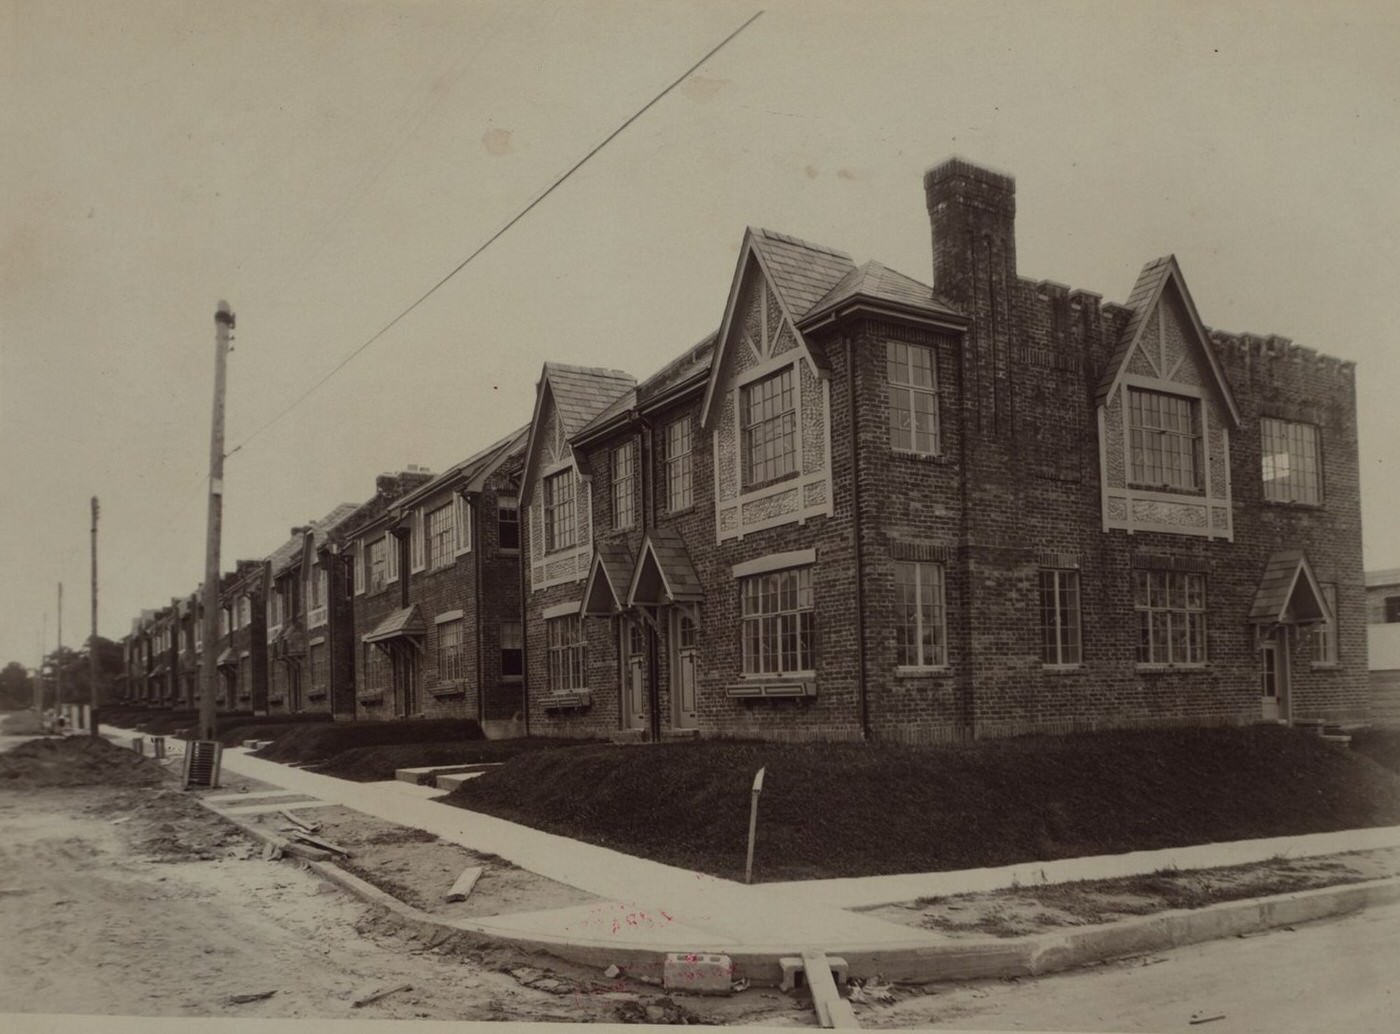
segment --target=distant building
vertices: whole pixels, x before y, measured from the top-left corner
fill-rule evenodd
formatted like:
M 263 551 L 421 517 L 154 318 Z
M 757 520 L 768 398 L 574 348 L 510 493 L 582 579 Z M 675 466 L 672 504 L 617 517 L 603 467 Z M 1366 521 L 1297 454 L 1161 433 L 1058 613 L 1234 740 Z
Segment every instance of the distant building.
M 1372 718 L 1377 724 L 1400 725 L 1400 568 L 1371 571 L 1365 574 Z

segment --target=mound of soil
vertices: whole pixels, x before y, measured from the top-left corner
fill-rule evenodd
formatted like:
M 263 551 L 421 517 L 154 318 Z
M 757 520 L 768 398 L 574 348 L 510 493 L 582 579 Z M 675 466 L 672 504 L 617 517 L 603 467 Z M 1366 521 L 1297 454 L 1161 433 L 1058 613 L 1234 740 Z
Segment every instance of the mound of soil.
M 541 737 L 528 737 L 506 740 L 480 740 L 410 743 L 360 747 L 341 752 L 317 767 L 317 772 L 355 781 L 378 781 L 392 779 L 397 769 L 404 768 L 491 763 L 499 763 L 526 752 L 577 746 L 589 741 Z
M 164 769 L 156 762 L 114 745 L 103 739 L 86 736 L 32 740 L 0 755 L 0 788 L 28 788 L 82 786 L 153 786 L 165 781 Z
M 256 756 L 275 761 L 305 764 L 327 760 L 342 752 L 356 748 L 395 744 L 448 741 L 482 741 L 484 735 L 475 720 L 455 719 L 432 719 L 428 720 L 394 721 L 314 722 L 280 732 L 274 742 L 257 752 Z
M 1371 728 L 1352 734 L 1351 746 L 1353 750 L 1370 758 L 1393 772 L 1400 773 L 1400 729 L 1382 728 Z
M 962 746 L 918 748 L 881 744 L 791 744 L 706 741 L 634 747 L 596 746 L 526 753 L 466 783 L 444 799 L 449 803 L 641 856 L 730 878 L 743 875 L 751 783 L 760 766 L 768 769 L 759 807 L 755 875 L 770 880 L 942 871 L 1204 843 L 1400 824 L 1400 777 L 1361 755 L 1329 745 L 1316 736 L 1280 727 L 1115 732 L 979 742 Z

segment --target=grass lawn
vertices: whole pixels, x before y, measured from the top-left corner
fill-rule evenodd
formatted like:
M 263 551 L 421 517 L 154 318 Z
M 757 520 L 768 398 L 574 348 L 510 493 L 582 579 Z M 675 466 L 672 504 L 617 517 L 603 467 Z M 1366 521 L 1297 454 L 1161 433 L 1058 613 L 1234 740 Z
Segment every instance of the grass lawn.
M 392 779 L 399 768 L 504 762 L 524 752 L 579 746 L 579 740 L 533 737 L 505 740 L 451 740 L 435 742 L 394 744 L 358 747 L 344 751 L 315 766 L 316 772 L 355 781 L 372 781 Z
M 752 778 L 761 765 L 767 769 L 759 816 L 754 879 L 777 880 L 951 870 L 1191 844 L 1400 824 L 1400 777 L 1365 756 L 1288 728 L 1262 727 L 1118 732 L 984 741 L 968 745 L 920 748 L 875 744 L 789 744 L 713 741 L 634 746 L 592 745 L 522 754 L 451 793 L 446 802 L 567 836 L 721 877 L 742 878 Z
M 1400 773 L 1400 729 L 1380 728 L 1372 728 L 1353 734 L 1351 748 L 1394 772 Z

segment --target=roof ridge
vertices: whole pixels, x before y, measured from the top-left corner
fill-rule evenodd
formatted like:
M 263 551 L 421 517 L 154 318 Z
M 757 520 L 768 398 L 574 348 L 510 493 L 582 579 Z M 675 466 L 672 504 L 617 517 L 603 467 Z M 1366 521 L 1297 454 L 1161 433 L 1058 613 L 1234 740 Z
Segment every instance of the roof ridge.
M 614 368 L 565 363 L 548 359 L 544 364 L 546 370 L 555 370 L 569 372 L 614 376 L 626 379 L 636 380 L 630 372 Z
M 827 245 L 823 245 L 788 234 L 762 227 L 750 227 L 751 231 L 756 235 L 769 239 L 795 245 L 853 262 L 849 253 L 843 251 Z

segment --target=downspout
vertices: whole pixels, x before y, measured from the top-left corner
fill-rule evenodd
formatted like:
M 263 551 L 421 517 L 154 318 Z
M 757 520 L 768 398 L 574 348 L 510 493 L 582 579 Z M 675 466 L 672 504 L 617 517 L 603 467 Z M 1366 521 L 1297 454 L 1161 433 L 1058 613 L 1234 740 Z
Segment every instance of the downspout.
M 639 457 L 641 502 L 640 529 L 644 538 L 650 527 L 653 508 L 651 467 L 653 460 L 653 430 L 650 421 L 634 412 L 633 421 L 641 430 L 641 453 Z M 661 732 L 659 689 L 659 629 L 653 624 L 648 633 L 648 689 L 649 721 L 653 742 L 660 742 Z
M 530 734 L 529 693 L 529 676 L 530 656 L 528 646 L 528 626 L 526 622 L 529 601 L 528 566 L 525 562 L 526 548 L 533 548 L 531 533 L 532 526 L 529 509 L 525 504 L 524 495 L 526 483 L 522 480 L 513 486 L 516 500 L 519 542 L 516 552 L 517 578 L 519 585 L 519 608 L 516 614 L 519 620 L 521 665 L 520 699 L 523 734 L 527 738 Z
M 849 335 L 844 335 L 848 384 L 849 432 L 853 518 L 853 543 L 854 549 L 857 652 L 857 694 L 859 726 L 862 740 L 870 740 L 869 708 L 866 675 L 866 649 L 864 603 L 864 571 L 863 564 L 860 483 L 856 426 L 857 417 L 856 390 L 856 378 L 853 341 Z
M 485 597 L 482 582 L 483 571 L 479 519 L 481 515 L 478 511 L 482 496 L 480 492 L 464 492 L 463 496 L 468 508 L 471 545 L 473 556 L 473 602 L 476 643 L 476 681 L 478 700 L 478 724 L 485 726 L 485 698 L 483 637 L 484 629 L 482 601 Z

